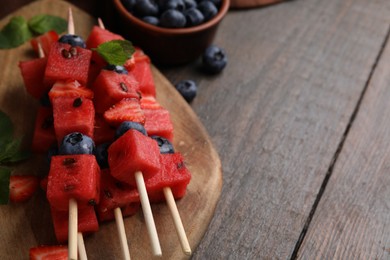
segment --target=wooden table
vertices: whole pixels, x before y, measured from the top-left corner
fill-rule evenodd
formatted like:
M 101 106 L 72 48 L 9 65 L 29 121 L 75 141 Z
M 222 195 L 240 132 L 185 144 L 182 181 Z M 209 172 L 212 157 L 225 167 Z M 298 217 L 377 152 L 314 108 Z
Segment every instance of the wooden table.
M 193 255 L 193 259 L 390 259 L 390 15 L 390 1 L 386 0 L 296 0 L 264 8 L 236 11 L 230 11 L 220 27 L 215 43 L 225 49 L 229 56 L 229 63 L 224 72 L 216 76 L 206 76 L 198 70 L 199 62 L 173 68 L 158 67 L 173 84 L 182 79 L 195 79 L 199 86 L 199 93 L 191 105 L 209 133 L 222 161 L 224 181 L 222 194 L 213 219 L 203 239 Z M 92 0 L 81 6 L 96 16 Z M 11 9 L 4 8 L 0 14 L 3 18 Z

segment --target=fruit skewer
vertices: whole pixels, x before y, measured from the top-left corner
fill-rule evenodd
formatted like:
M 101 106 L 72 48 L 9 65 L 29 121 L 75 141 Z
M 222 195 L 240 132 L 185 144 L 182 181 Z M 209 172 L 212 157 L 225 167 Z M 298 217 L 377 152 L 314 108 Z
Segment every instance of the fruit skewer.
M 141 203 L 146 225 L 151 242 L 153 255 L 157 256 L 161 256 L 162 254 L 161 248 L 156 228 L 151 208 L 147 193 L 142 171 L 138 171 L 134 173 L 137 189 L 139 193 Z M 115 217 L 117 224 L 118 229 L 120 236 L 121 244 L 123 248 L 128 246 L 125 234 L 125 230 L 123 222 L 123 217 L 120 208 L 116 208 L 114 211 Z M 99 17 L 98 22 L 100 28 L 105 29 L 104 25 L 101 19 Z

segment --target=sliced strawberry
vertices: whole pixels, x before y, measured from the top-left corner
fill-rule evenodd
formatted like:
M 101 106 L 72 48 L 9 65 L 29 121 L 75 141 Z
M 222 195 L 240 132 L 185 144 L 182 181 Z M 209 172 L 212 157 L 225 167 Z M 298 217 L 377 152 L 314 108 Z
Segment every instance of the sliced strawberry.
M 10 177 L 10 201 L 13 202 L 22 202 L 26 201 L 33 196 L 39 185 L 39 180 L 36 176 L 28 175 L 15 175 Z
M 141 108 L 145 110 L 156 110 L 164 108 L 157 102 L 157 101 L 155 97 L 151 95 L 146 95 L 148 96 L 142 96 L 141 100 L 140 101 Z
M 104 118 L 110 125 L 117 126 L 124 121 L 130 121 L 137 122 L 143 124 L 145 123 L 145 116 L 140 106 L 139 100 L 134 98 L 127 98 L 121 100 L 109 109 L 104 113 Z
M 38 43 L 40 43 L 46 57 L 47 56 L 48 56 L 50 52 L 51 46 L 52 43 L 57 41 L 59 39 L 59 35 L 54 31 L 53 30 L 45 33 L 30 40 L 30 43 L 32 47 L 37 54 L 39 54 L 38 45 Z
M 149 63 L 151 62 L 150 59 L 140 48 L 136 47 L 135 46 L 135 51 L 131 58 L 127 60 L 124 66 L 128 71 L 131 71 L 134 67 L 137 62 L 147 61 Z
M 49 92 L 49 95 L 51 102 L 54 98 L 59 97 L 83 97 L 88 99 L 92 99 L 94 95 L 92 90 L 80 84 L 78 81 L 74 80 L 71 80 L 67 81 L 59 81 L 55 83 Z
M 58 246 L 40 246 L 32 248 L 30 248 L 29 252 L 30 260 L 67 260 L 68 258 L 68 250 L 66 246 L 56 245 Z

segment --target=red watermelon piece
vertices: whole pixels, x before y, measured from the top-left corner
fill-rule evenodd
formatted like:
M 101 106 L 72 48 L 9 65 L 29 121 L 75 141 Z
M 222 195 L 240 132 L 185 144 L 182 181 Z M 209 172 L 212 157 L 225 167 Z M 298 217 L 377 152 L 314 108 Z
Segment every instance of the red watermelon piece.
M 139 97 L 138 93 L 139 89 L 138 83 L 132 74 L 120 74 L 113 71 L 102 70 L 99 75 L 96 79 L 94 83 L 92 88 L 94 92 L 95 100 L 95 108 L 97 113 L 103 113 L 113 105 L 118 102 L 125 98 L 134 98 L 138 99 Z
M 100 220 L 102 215 L 103 220 L 107 220 L 107 213 L 112 211 L 117 208 L 125 209 L 130 206 L 129 210 L 132 208 L 136 209 L 140 202 L 138 191 L 134 187 L 127 184 L 121 182 L 112 177 L 108 169 L 104 169 L 106 170 L 101 171 L 101 189 L 100 200 L 97 210 Z
M 88 49 L 97 48 L 100 44 L 113 40 L 123 40 L 125 39 L 121 36 L 113 33 L 105 29 L 101 28 L 98 26 L 94 26 L 91 31 L 90 34 L 87 39 L 86 44 Z M 93 51 L 92 55 L 92 59 L 96 65 L 97 64 L 101 68 L 107 64 L 103 58 L 95 51 Z
M 145 181 L 146 188 L 148 193 L 149 200 L 152 202 L 157 202 L 166 201 L 163 193 L 163 187 L 170 187 L 172 191 L 173 195 L 175 199 L 180 199 L 185 195 L 187 186 L 189 183 L 191 178 L 191 174 L 185 165 L 183 156 L 179 153 L 172 154 L 160 154 L 161 169 L 159 173 L 155 175 L 151 178 Z
M 38 153 L 47 153 L 50 148 L 56 145 L 57 141 L 54 129 L 54 121 L 52 108 L 46 107 L 39 107 L 37 114 L 32 142 L 32 151 Z
M 118 126 L 124 121 L 131 121 L 143 124 L 145 123 L 145 116 L 143 111 L 140 106 L 139 100 L 134 98 L 127 98 L 123 99 L 114 105 L 104 112 L 104 118 L 110 125 L 114 126 Z
M 102 115 L 95 114 L 95 118 L 94 135 L 94 141 L 96 145 L 103 144 L 101 143 L 111 142 L 114 140 L 115 136 L 115 129 L 106 122 Z
M 112 176 L 118 180 L 131 185 L 136 186 L 134 172 L 140 171 L 143 173 L 144 179 L 150 178 L 158 172 L 160 168 L 160 161 L 159 156 L 160 152 L 156 141 L 134 129 L 129 130 L 114 142 L 110 146 L 108 150 L 108 161 Z
M 133 215 L 137 213 L 140 207 L 140 203 L 136 202 L 135 203 L 131 203 L 121 208 L 123 218 L 124 217 L 128 217 Z M 100 221 L 110 221 L 115 219 L 115 216 L 113 211 L 109 211 L 103 212 L 98 211 L 98 216 Z
M 63 43 L 56 42 L 52 44 L 46 67 L 44 80 L 47 84 L 51 85 L 60 80 L 78 80 L 81 84 L 86 85 L 88 81 L 88 75 L 92 51 L 90 50 L 78 47 L 72 47 L 71 45 Z
M 59 211 L 68 211 L 69 200 L 72 198 L 76 199 L 79 210 L 80 209 L 93 206 L 99 203 L 100 197 L 100 169 L 97 163 L 94 155 L 86 154 L 82 154 L 78 155 L 59 155 L 51 157 L 50 172 L 49 170 L 47 189 L 47 198 L 52 208 Z
M 47 58 L 39 58 L 27 61 L 23 61 L 19 62 L 19 66 L 25 87 L 27 92 L 32 96 L 37 99 L 39 99 L 50 90 L 50 85 L 44 85 L 44 75 L 46 67 L 47 62 Z
M 89 206 L 78 210 L 78 232 L 80 232 L 84 235 L 91 234 L 89 233 L 97 232 L 99 228 L 98 222 L 95 211 L 93 206 Z M 54 227 L 55 234 L 58 242 L 61 243 L 67 242 L 68 238 L 69 211 L 59 211 L 53 208 L 51 210 L 52 219 Z
M 61 142 L 65 135 L 69 134 L 73 132 L 79 132 L 92 138 L 94 133 L 94 121 L 95 115 L 93 102 L 89 99 L 81 97 L 58 97 L 53 99 L 52 104 L 53 108 L 54 127 L 56 136 L 58 142 Z
M 49 55 L 51 48 L 52 44 L 58 40 L 59 39 L 59 35 L 53 30 L 52 30 L 43 34 L 31 39 L 30 42 L 31 45 L 36 54 L 39 55 L 38 43 L 39 44 L 40 44 L 44 53 L 45 58 L 46 57 Z

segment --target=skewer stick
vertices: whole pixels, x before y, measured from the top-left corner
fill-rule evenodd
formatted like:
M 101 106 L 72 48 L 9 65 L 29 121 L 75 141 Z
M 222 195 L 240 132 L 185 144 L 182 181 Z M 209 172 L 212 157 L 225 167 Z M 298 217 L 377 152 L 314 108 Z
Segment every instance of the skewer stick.
M 68 241 L 68 259 L 73 260 L 77 260 L 78 255 L 77 254 L 77 247 L 78 219 L 78 211 L 77 204 L 76 200 L 72 198 L 72 199 L 69 200 L 69 212 Z
M 172 191 L 170 187 L 164 187 L 163 190 L 164 195 L 172 216 L 175 228 L 180 241 L 181 246 L 183 251 L 186 255 L 190 256 L 192 252 L 185 232 L 183 224 L 180 217 Z
M 78 250 L 79 255 L 80 259 L 81 260 L 87 260 L 87 256 L 84 242 L 83 236 L 81 232 L 78 232 L 77 238 Z
M 126 260 L 130 260 L 130 256 L 128 244 L 124 225 L 122 212 L 120 208 L 119 207 L 114 209 L 114 213 L 117 226 L 117 228 L 119 235 L 123 257 Z
M 38 54 L 39 58 L 43 58 L 45 55 L 41 44 L 40 43 L 39 41 L 38 43 Z
M 143 212 L 149 236 L 151 240 L 152 248 L 152 249 L 154 256 L 162 256 L 162 253 L 156 228 L 149 201 L 143 176 L 141 171 L 137 171 L 135 174 L 136 183 L 140 198 Z
M 72 10 L 69 6 L 68 13 L 68 34 L 75 34 L 75 28 L 73 18 Z
M 100 28 L 105 29 L 105 27 L 103 22 L 101 18 L 99 16 L 98 20 L 98 24 Z

